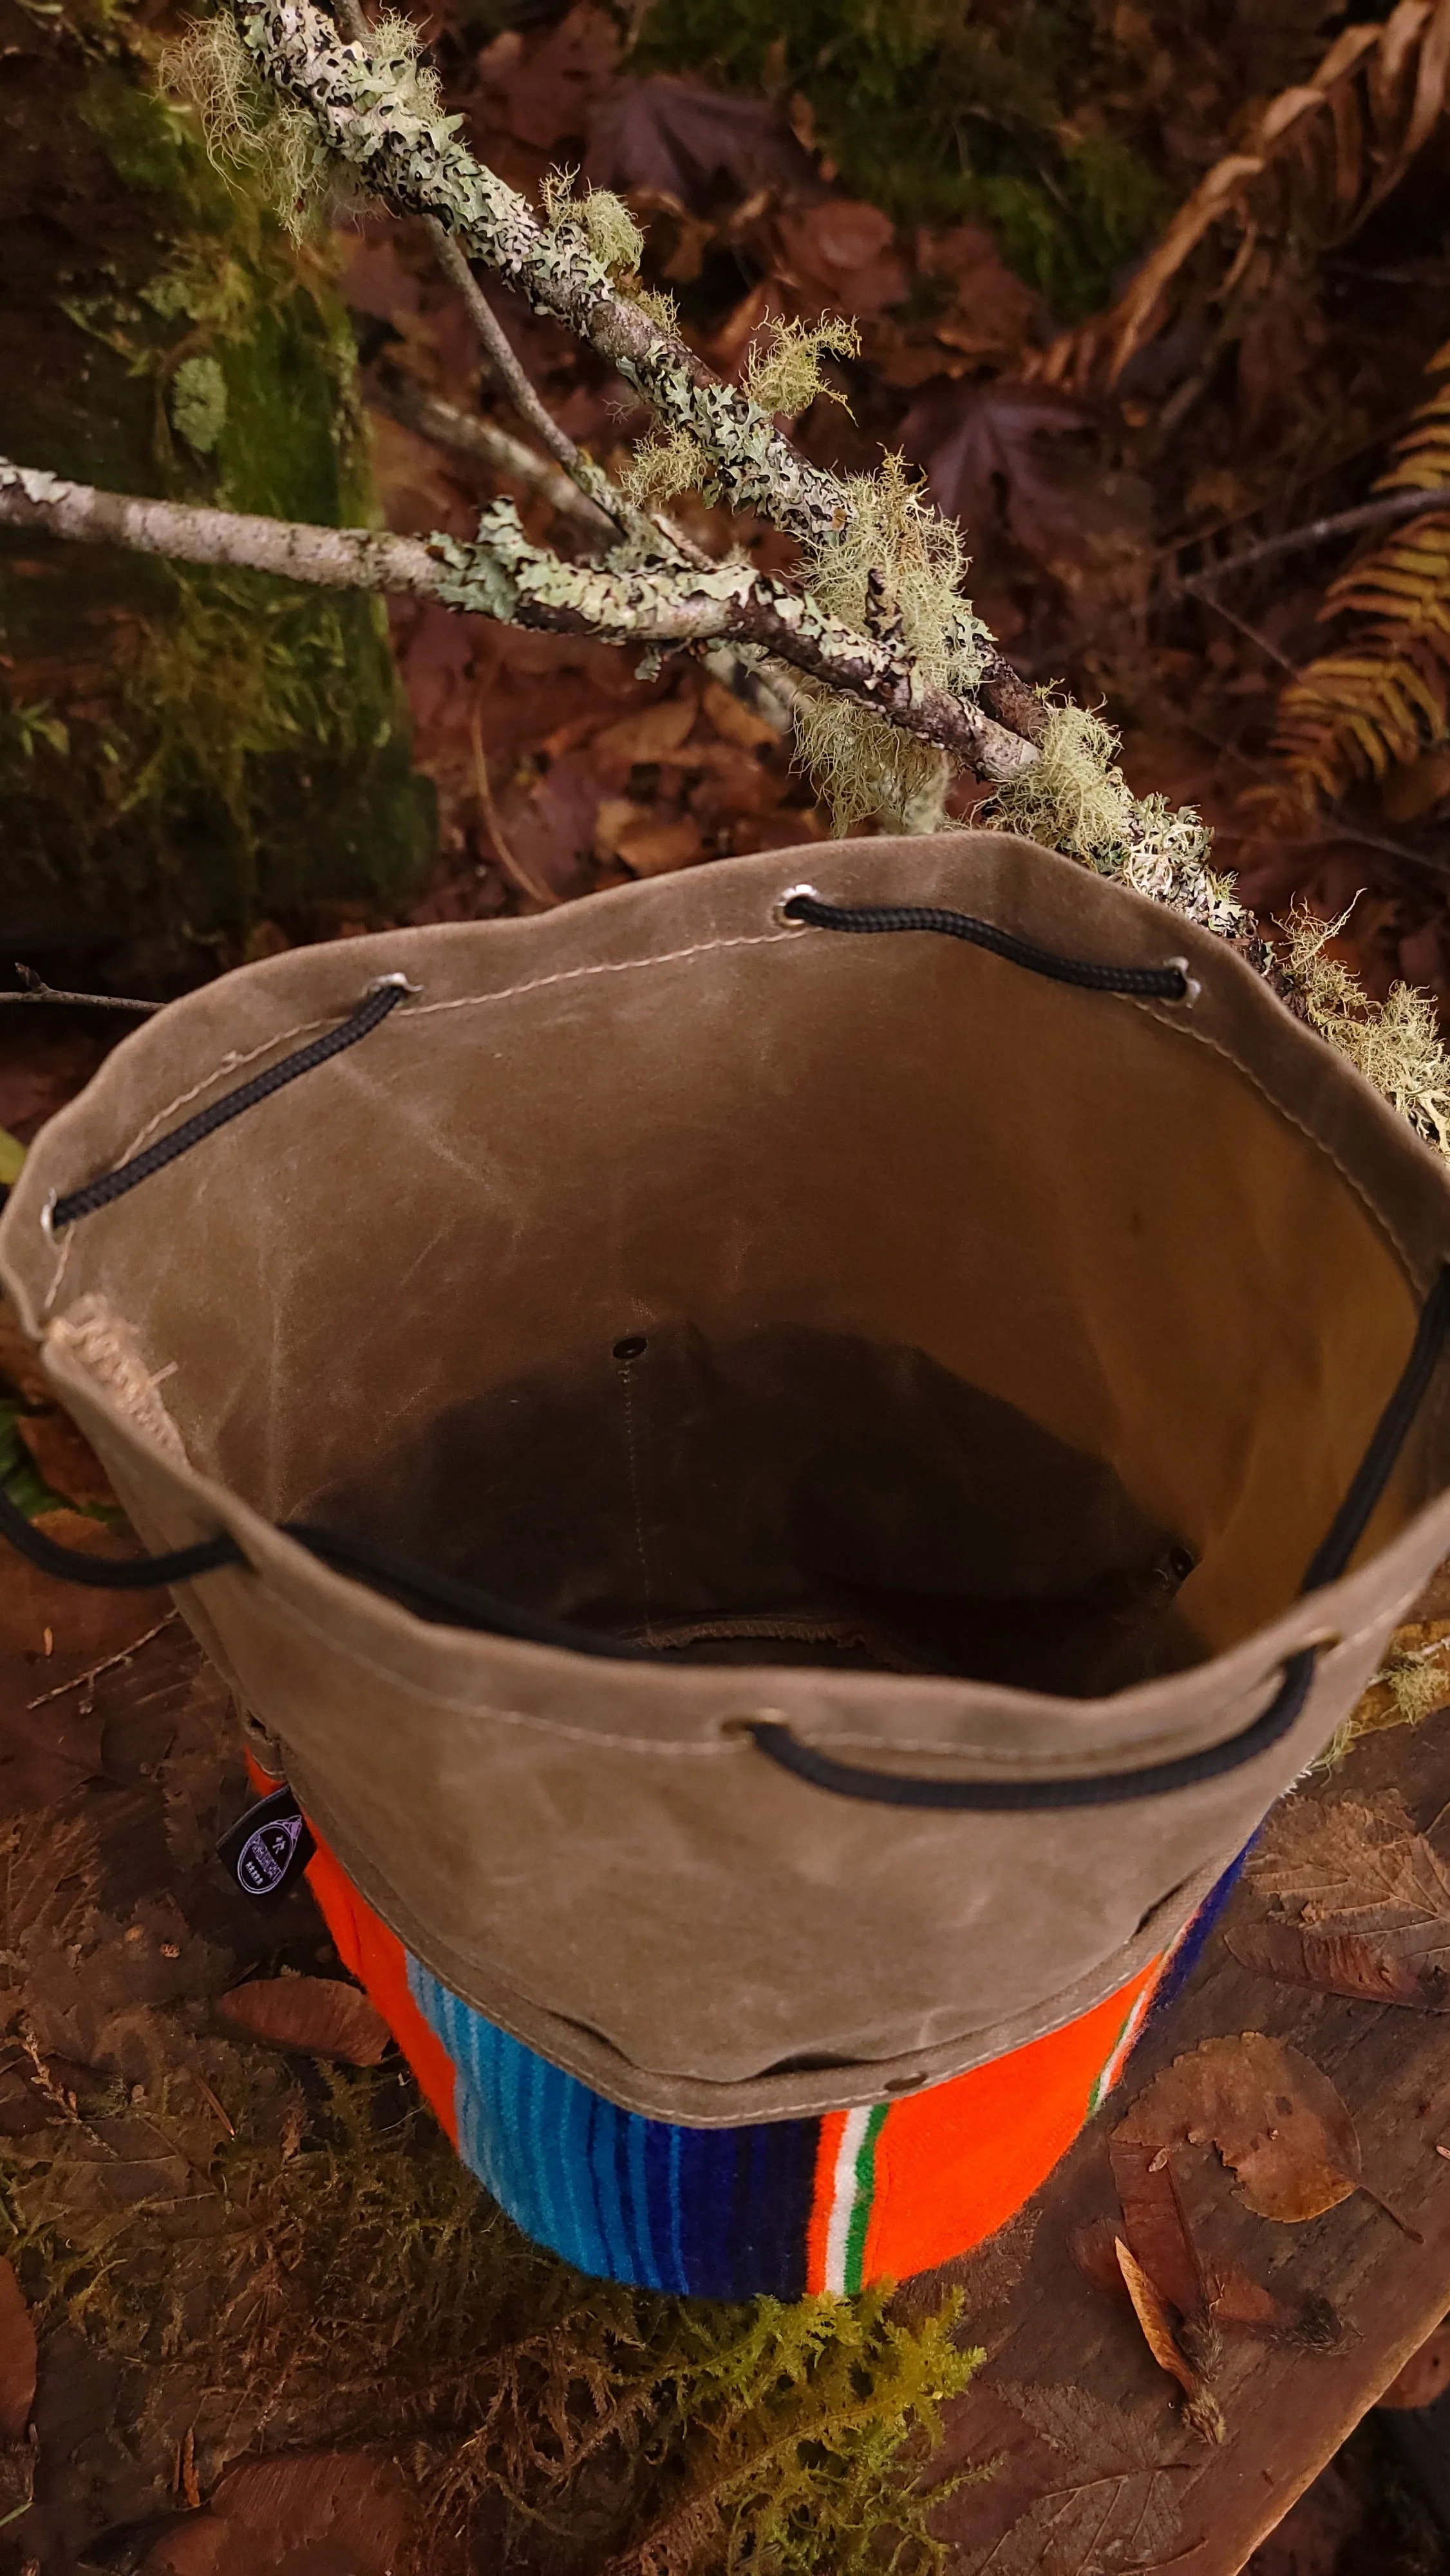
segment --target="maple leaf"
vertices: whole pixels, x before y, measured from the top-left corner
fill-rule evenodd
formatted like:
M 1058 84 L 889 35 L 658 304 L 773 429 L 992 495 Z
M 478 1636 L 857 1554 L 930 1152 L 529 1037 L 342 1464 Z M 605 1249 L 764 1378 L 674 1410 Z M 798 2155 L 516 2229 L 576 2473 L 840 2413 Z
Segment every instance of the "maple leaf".
M 35 2396 L 37 2372 L 37 2340 L 31 2314 L 12 2265 L 0 2257 L 0 2444 L 17 2444 L 24 2438 Z
M 1050 561 L 1082 554 L 1086 532 L 1086 455 L 1070 459 L 1050 454 L 1045 442 L 1080 437 L 1093 424 L 1090 411 L 1054 386 L 1003 379 L 986 386 L 945 385 L 930 389 L 908 411 L 899 433 L 904 453 L 925 468 L 933 496 L 945 514 L 960 519 L 969 532 L 1001 524 L 1030 555 Z
M 1176 2487 L 1188 2464 L 1163 2457 L 1151 2433 L 1139 2421 L 1073 2385 L 1002 2385 L 995 2390 L 1071 2468 L 1071 2480 L 1044 2491 L 973 2569 L 972 2576 L 1093 2576 L 1108 2566 L 1122 2576 L 1159 2565 L 1177 2538 L 1181 2520 Z
M 692 213 L 701 213 L 724 195 L 743 199 L 768 189 L 788 196 L 819 195 L 824 186 L 812 157 L 799 142 L 783 112 L 768 101 L 732 96 L 681 76 L 660 75 L 619 82 L 593 111 L 583 170 L 593 186 L 664 197 Z

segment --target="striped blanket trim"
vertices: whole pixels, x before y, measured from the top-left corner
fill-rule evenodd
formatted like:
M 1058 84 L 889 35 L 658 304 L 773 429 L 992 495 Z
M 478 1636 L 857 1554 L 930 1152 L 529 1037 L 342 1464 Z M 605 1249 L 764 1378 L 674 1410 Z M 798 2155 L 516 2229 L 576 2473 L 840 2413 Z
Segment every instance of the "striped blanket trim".
M 784 2300 L 902 2280 L 969 2250 L 1009 2220 L 1046 2178 L 1123 2069 L 1165 1963 L 1159 1960 L 1088 2013 L 1025 2047 L 921 2092 L 822 2116 L 711 2130 L 671 2124 L 622 2110 L 488 2021 L 431 1974 L 365 1904 L 328 1850 L 320 1845 L 307 1874 L 343 1962 L 362 1982 L 393 2031 L 461 2156 L 520 2229 L 589 2275 L 679 2294 L 737 2301 L 767 2293 Z

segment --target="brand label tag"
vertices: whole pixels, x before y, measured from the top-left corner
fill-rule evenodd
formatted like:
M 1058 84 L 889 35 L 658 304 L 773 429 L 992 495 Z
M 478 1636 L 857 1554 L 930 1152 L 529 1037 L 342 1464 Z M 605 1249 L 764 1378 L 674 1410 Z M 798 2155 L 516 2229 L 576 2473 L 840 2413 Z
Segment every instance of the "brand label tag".
M 285 1784 L 249 1808 L 217 1842 L 216 1852 L 244 1894 L 264 1900 L 285 1893 L 300 1877 L 317 1846 L 291 1789 Z

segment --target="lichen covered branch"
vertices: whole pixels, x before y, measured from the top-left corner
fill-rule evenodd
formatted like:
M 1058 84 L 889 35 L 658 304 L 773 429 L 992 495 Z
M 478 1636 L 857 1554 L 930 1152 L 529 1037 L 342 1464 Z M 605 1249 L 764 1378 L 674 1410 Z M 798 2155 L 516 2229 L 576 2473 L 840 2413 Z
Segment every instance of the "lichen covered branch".
M 736 508 L 753 510 L 809 543 L 821 543 L 843 522 L 842 492 L 835 478 L 808 463 L 749 394 L 724 383 L 645 304 L 627 295 L 595 249 L 586 224 L 567 211 L 552 225 L 457 140 L 458 118 L 443 116 L 415 73 L 411 96 L 384 48 L 343 41 L 332 21 L 308 0 L 238 0 L 238 20 L 245 44 L 263 81 L 309 113 L 325 146 L 392 212 L 430 217 L 454 239 L 462 253 L 483 261 L 539 313 L 552 315 L 598 352 L 670 426 L 692 437 L 708 459 L 721 496 Z
M 368 531 L 331 529 L 113 494 L 0 460 L 0 522 L 83 542 L 110 543 L 191 562 L 242 566 L 321 586 L 412 593 L 522 626 L 665 649 L 728 641 L 762 648 L 926 741 L 952 749 L 988 776 L 1007 780 L 1035 756 L 1033 749 L 969 703 L 924 682 L 912 658 L 897 641 L 864 638 L 808 597 L 740 562 L 701 572 L 666 566 L 571 564 L 527 540 L 512 502 L 497 500 L 482 514 L 478 540 L 470 545 L 442 535 L 427 541 Z

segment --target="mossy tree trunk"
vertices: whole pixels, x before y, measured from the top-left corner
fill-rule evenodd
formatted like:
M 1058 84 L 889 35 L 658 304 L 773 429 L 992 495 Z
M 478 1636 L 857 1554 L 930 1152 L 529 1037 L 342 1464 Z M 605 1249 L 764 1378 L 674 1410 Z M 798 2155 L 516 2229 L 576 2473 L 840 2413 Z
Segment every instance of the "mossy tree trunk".
M 68 548 L 17 534 L 0 538 L 0 917 L 6 948 L 110 947 L 163 976 L 192 942 L 238 942 L 262 916 L 300 923 L 317 903 L 388 904 L 418 871 L 432 839 L 432 791 L 410 769 L 407 718 L 378 601 L 308 592 L 257 574 L 172 567 L 119 551 Z M 0 284 L 6 362 L 0 372 L 0 454 L 109 487 L 343 526 L 371 517 L 365 432 L 355 393 L 353 342 L 324 247 L 294 244 L 264 205 L 238 196 L 209 165 L 192 119 L 156 94 L 153 44 L 111 0 L 69 0 L 56 15 L 0 0 L 5 76 L 0 113 Z

